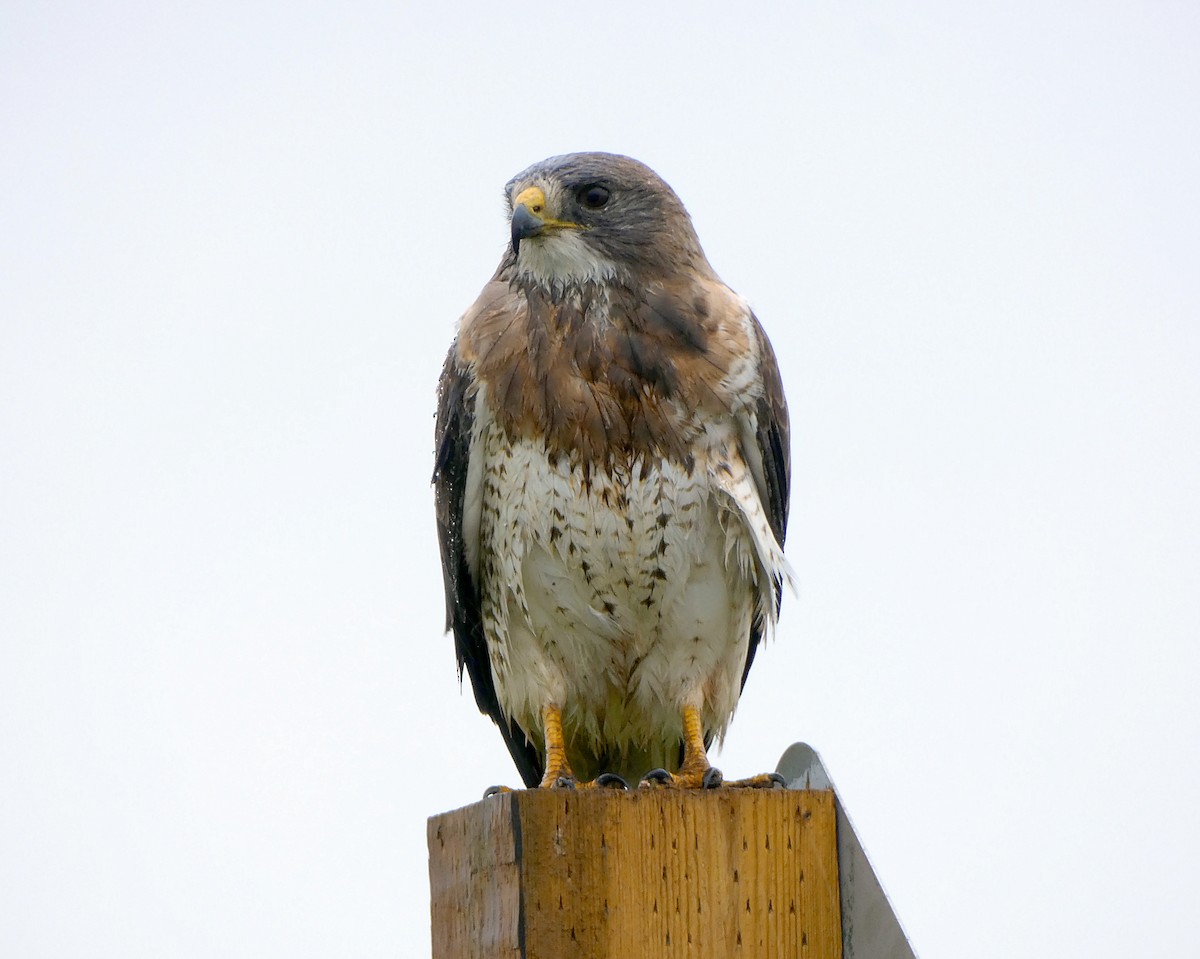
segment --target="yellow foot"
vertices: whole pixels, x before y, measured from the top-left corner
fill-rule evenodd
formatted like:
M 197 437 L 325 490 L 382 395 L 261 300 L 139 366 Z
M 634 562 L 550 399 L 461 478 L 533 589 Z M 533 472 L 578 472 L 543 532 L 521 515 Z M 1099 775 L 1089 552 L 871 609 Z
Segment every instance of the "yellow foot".
M 538 789 L 564 789 L 573 790 L 581 785 L 570 769 L 566 768 L 555 773 L 547 773 L 539 784 Z
M 766 773 L 740 780 L 724 781 L 721 771 L 711 766 L 704 769 L 690 771 L 681 769 L 679 773 L 673 774 L 664 769 L 655 769 L 646 774 L 639 784 L 639 788 L 672 788 L 695 789 L 736 788 L 786 788 L 786 780 L 777 773 Z
M 759 774 L 743 779 L 725 782 L 723 786 L 731 788 L 783 789 L 787 787 L 787 780 L 777 772 Z
M 571 773 L 561 773 L 552 781 L 544 780 L 539 784 L 539 788 L 575 790 L 606 789 L 621 791 L 627 790 L 629 786 L 625 780 L 616 774 L 608 773 L 602 774 L 591 781 L 581 782 Z
M 677 773 L 673 774 L 662 768 L 652 770 L 645 775 L 639 784 L 639 788 L 711 789 L 720 787 L 723 783 L 722 773 L 714 767 L 707 766 L 690 769 L 683 768 Z

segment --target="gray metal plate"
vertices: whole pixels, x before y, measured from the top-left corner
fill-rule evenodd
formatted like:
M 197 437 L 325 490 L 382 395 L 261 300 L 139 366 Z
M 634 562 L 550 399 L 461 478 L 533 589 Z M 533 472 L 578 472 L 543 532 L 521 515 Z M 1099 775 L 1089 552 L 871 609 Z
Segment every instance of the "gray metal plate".
M 807 744 L 795 743 L 785 751 L 776 768 L 792 789 L 832 789 L 835 797 L 839 876 L 843 934 L 843 959 L 917 959 L 854 830 L 835 787 L 818 754 Z

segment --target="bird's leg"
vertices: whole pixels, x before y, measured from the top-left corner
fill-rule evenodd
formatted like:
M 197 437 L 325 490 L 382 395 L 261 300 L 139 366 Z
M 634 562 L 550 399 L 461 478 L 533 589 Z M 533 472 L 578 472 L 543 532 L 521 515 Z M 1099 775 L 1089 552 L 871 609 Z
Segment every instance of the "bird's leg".
M 704 742 L 704 735 L 699 709 L 690 705 L 684 707 L 682 716 L 684 729 L 684 752 L 683 761 L 678 772 L 673 774 L 661 769 L 653 770 L 644 777 L 641 786 L 672 786 L 678 788 L 715 788 L 721 786 L 733 788 L 778 788 L 786 786 L 786 781 L 777 773 L 766 773 L 735 781 L 724 781 L 721 772 L 709 763 Z
M 544 731 L 545 759 L 545 771 L 538 788 L 573 788 L 578 782 L 568 763 L 563 730 L 561 709 L 557 704 L 551 703 L 542 707 L 542 716 Z
M 704 732 L 698 707 L 688 704 L 682 710 L 684 749 L 683 761 L 677 773 L 673 774 L 661 769 L 653 770 L 642 779 L 642 786 L 670 786 L 678 788 L 713 788 L 722 784 L 722 774 L 709 763 L 704 742 Z
M 545 757 L 545 771 L 538 788 L 581 789 L 608 789 L 623 790 L 628 788 L 628 784 L 619 776 L 607 772 L 588 782 L 580 782 L 574 773 L 567 759 L 561 709 L 557 704 L 551 703 L 542 708 Z
M 683 761 L 675 777 L 676 785 L 685 788 L 699 788 L 720 784 L 720 773 L 712 767 L 708 761 L 699 709 L 693 705 L 688 705 L 683 708 L 684 750 Z M 712 781 L 712 773 L 716 773 L 716 781 Z

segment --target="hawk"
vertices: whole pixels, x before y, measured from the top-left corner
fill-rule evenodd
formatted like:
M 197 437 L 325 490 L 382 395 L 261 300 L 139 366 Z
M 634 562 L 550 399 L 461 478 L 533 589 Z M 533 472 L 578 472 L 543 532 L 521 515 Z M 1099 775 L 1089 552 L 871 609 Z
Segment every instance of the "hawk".
M 454 635 L 459 671 L 467 669 L 479 709 L 497 722 L 526 786 L 623 785 L 628 781 L 689 787 L 720 785 L 722 775 L 709 764 L 706 748 L 725 733 L 759 644 L 778 616 L 782 581 L 791 575 L 783 554 L 790 481 L 788 414 L 773 350 L 749 305 L 720 280 L 705 257 L 687 211 L 672 189 L 648 167 L 626 156 L 583 152 L 543 160 L 511 179 L 505 190 L 512 240 L 492 278 L 462 318 L 439 381 L 434 482 L 449 631 Z M 743 782 L 769 786 L 772 776 Z

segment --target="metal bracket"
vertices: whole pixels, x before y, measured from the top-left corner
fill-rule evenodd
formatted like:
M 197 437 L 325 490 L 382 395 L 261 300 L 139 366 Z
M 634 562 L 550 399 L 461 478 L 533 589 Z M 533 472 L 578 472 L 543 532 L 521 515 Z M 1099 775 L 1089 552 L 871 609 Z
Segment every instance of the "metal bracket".
M 910 945 L 845 811 L 841 798 L 817 752 L 805 743 L 797 743 L 786 749 L 776 769 L 787 781 L 790 789 L 828 789 L 834 792 L 836 815 L 838 864 L 843 936 L 843 959 L 917 959 Z

